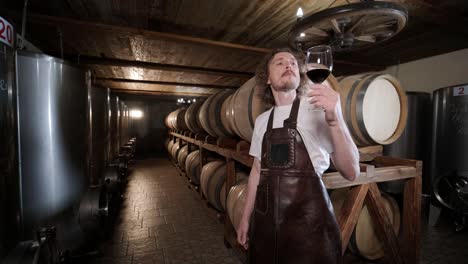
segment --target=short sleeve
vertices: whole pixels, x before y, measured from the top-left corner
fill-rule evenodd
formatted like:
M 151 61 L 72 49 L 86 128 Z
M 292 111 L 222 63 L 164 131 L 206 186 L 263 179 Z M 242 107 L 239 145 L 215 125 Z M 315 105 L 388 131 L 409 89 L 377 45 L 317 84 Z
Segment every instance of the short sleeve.
M 254 129 L 252 137 L 250 146 L 249 155 L 250 155 L 261 160 L 261 150 L 262 140 L 263 138 L 259 136 L 259 131 L 258 118 L 255 123 Z

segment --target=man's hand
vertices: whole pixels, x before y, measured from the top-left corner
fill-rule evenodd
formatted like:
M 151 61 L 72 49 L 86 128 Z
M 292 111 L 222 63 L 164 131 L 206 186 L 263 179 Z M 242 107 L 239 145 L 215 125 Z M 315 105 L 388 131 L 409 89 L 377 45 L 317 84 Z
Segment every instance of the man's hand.
M 322 108 L 325 112 L 325 118 L 329 126 L 336 126 L 338 122 L 339 114 L 341 114 L 340 96 L 338 92 L 334 91 L 330 86 L 323 84 L 309 84 L 309 90 L 306 95 L 309 97 L 308 102 L 316 108 Z
M 241 221 L 239 224 L 237 231 L 237 240 L 240 245 L 245 249 L 247 250 L 248 248 L 248 238 L 249 222 L 247 221 L 241 220 Z

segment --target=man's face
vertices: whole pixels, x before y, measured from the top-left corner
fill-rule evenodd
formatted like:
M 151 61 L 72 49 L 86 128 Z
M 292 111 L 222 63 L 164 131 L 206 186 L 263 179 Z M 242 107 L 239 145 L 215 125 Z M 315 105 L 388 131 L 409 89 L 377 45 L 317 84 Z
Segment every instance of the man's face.
M 296 59 L 291 53 L 287 52 L 280 52 L 275 54 L 268 66 L 269 70 L 268 84 L 270 84 L 274 90 L 279 91 L 287 91 L 296 89 L 299 85 L 300 81 L 300 77 L 298 64 Z

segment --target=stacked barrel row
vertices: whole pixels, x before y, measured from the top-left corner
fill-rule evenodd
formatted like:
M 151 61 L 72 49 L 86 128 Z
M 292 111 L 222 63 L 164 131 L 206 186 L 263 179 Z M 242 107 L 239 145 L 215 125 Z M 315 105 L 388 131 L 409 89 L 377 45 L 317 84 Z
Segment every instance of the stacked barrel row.
M 187 178 L 191 184 L 200 187 L 200 191 L 210 204 L 218 211 L 223 212 L 226 210 L 226 199 L 227 195 L 226 182 L 227 172 L 225 160 L 218 157 L 210 156 L 206 157 L 206 164 L 201 166 L 200 150 L 196 149 L 194 145 L 191 152 L 189 152 L 189 146 L 178 139 L 175 141 L 170 139 L 167 143 L 167 150 L 175 164 L 180 169 L 185 172 Z M 240 171 L 235 174 L 239 182 L 245 182 L 247 178 L 247 173 Z
M 404 130 L 407 119 L 407 100 L 405 92 L 395 77 L 389 75 L 373 74 L 355 75 L 343 78 L 338 82 L 332 74 L 327 80 L 330 86 L 339 93 L 344 119 L 350 131 L 354 141 L 359 146 L 382 145 L 390 144 L 398 139 Z M 178 109 L 167 116 L 165 122 L 168 128 L 179 130 L 189 130 L 194 133 L 204 133 L 214 137 L 239 137 L 246 141 L 250 142 L 256 117 L 268 109 L 258 94 L 254 77 L 235 91 L 229 90 L 222 90 L 208 97 L 204 102 L 198 101 L 187 108 Z
M 217 93 L 210 96 L 204 101 L 198 101 L 189 106 L 187 109 L 181 108 L 170 113 L 165 119 L 165 123 L 168 128 L 179 130 L 189 130 L 194 133 L 200 133 L 207 134 L 214 137 L 239 137 L 246 141 L 250 142 L 256 117 L 267 110 L 266 106 L 261 99 L 256 93 L 257 92 L 255 79 L 252 78 L 235 91 L 231 90 L 222 90 Z

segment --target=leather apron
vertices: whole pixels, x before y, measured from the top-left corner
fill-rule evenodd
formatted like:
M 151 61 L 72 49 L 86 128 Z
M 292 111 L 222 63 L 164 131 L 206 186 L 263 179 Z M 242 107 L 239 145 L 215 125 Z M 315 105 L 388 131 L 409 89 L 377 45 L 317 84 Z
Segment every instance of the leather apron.
M 289 118 L 284 121 L 284 127 L 273 129 L 274 107 L 269 117 L 267 129 L 263 138 L 260 181 L 258 186 L 249 239 L 249 263 L 254 264 L 301 264 L 318 263 L 322 264 L 341 263 L 341 235 L 333 212 L 333 208 L 326 189 L 320 177 L 316 174 L 301 136 L 296 128 L 300 100 L 296 98 L 293 104 Z

